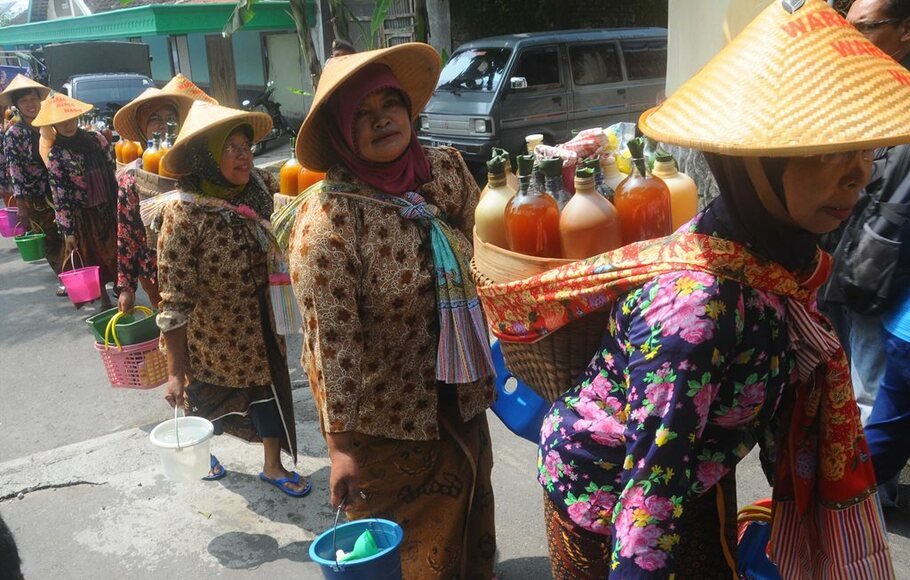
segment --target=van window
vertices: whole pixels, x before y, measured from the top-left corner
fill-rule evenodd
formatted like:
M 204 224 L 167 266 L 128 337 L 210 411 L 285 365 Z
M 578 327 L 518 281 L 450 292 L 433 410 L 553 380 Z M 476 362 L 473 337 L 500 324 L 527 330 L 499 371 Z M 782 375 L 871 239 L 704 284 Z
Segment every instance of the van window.
M 547 86 L 560 85 L 559 63 L 558 50 L 556 46 L 528 49 L 522 52 L 518 63 L 511 77 L 525 77 L 529 88 L 543 88 Z
M 663 39 L 653 39 L 649 40 L 636 40 L 622 41 L 622 50 L 624 55 L 629 80 L 636 80 L 662 78 L 666 76 L 667 56 L 667 42 Z
M 574 84 L 581 86 L 618 82 L 622 82 L 622 75 L 617 47 L 614 43 L 574 46 L 569 49 Z
M 470 49 L 455 53 L 441 72 L 437 90 L 449 90 L 456 92 L 460 90 L 481 91 L 493 91 L 497 90 L 504 74 L 511 53 L 511 49 L 498 48 L 494 49 Z

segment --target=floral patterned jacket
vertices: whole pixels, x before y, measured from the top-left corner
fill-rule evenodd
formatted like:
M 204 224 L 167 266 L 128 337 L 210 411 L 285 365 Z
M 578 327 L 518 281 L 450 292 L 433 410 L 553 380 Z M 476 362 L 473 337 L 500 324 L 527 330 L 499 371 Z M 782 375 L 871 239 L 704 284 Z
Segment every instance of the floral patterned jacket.
M 663 578 L 674 572 L 674 555 L 691 501 L 707 492 L 747 454 L 773 416 L 793 367 L 787 339 L 786 307 L 781 297 L 701 272 L 679 271 L 662 275 L 616 301 L 601 348 L 576 386 L 555 402 L 541 429 L 538 478 L 551 498 L 578 526 L 613 539 L 612 572 L 620 578 Z
M 157 260 L 155 248 L 149 248 L 146 232 L 139 211 L 140 198 L 136 182 L 135 166 L 118 171 L 117 217 L 117 253 L 118 257 L 117 288 L 136 292 L 139 277 L 147 278 L 157 285 Z
M 58 145 L 53 145 L 50 150 L 48 157 L 48 172 L 53 199 L 56 210 L 56 218 L 61 235 L 72 235 L 76 232 L 72 212 L 75 208 L 88 207 L 88 188 L 85 174 L 84 159 L 83 155 L 66 149 Z M 89 135 L 95 138 L 105 152 L 111 175 L 116 171 L 115 160 L 112 148 L 104 136 L 94 131 L 88 131 Z
M 44 204 L 45 200 L 50 199 L 51 193 L 47 169 L 32 146 L 32 130 L 22 121 L 10 126 L 4 136 L 4 148 L 7 174 L 9 179 L 9 185 L 15 198 Z

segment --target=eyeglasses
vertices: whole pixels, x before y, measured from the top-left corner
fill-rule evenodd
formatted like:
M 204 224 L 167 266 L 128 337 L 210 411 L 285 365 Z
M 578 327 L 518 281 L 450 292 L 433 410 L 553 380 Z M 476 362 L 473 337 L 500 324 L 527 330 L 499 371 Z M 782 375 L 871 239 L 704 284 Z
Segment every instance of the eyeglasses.
M 179 119 L 175 116 L 171 115 L 165 116 L 153 115 L 148 118 L 149 123 L 163 124 L 170 123 L 177 123 Z
M 231 144 L 227 145 L 223 148 L 222 153 L 235 157 L 240 157 L 244 155 L 253 155 L 252 144 L 248 142 L 243 145 L 237 145 Z
M 862 160 L 866 162 L 872 162 L 875 158 L 875 150 L 870 149 L 868 150 L 854 151 L 823 154 L 818 157 L 821 163 L 832 165 L 837 165 L 846 164 L 852 161 L 858 153 L 860 155 Z
M 899 22 L 903 19 L 897 18 L 889 18 L 876 21 L 862 21 L 853 23 L 853 25 L 857 31 L 863 34 L 866 34 L 884 26 L 890 24 L 894 24 Z

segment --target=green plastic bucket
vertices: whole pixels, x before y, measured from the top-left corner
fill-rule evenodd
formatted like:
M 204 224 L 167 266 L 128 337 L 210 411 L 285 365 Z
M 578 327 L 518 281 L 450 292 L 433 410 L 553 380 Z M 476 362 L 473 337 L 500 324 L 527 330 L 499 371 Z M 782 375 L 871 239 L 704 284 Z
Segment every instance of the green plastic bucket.
M 156 322 L 156 311 L 149 315 L 127 313 L 116 322 L 116 335 L 122 346 L 144 343 L 155 338 L 160 334 Z M 110 320 L 120 311 L 116 307 L 96 314 L 86 320 L 97 342 L 105 343 L 105 330 Z M 113 345 L 113 341 L 109 336 L 109 341 Z
M 31 262 L 44 259 L 46 255 L 45 242 L 46 235 L 43 233 L 29 233 L 14 237 L 14 240 L 19 250 L 21 258 L 26 262 Z

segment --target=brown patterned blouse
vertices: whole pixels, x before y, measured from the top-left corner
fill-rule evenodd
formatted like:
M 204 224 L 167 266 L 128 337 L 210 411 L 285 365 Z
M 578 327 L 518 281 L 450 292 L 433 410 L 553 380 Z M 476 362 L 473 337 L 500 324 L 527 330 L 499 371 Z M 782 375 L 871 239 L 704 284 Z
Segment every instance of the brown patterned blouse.
M 437 389 L 457 389 L 461 416 L 465 421 L 485 411 L 493 401 L 492 378 L 465 385 L 440 385 L 435 378 L 438 324 L 429 237 L 417 223 L 400 217 L 394 208 L 360 199 L 322 192 L 302 203 L 291 238 L 289 259 L 292 281 L 304 322 L 305 337 L 302 362 L 314 394 L 323 429 L 327 432 L 353 431 L 396 439 L 425 440 L 438 438 L 437 411 Z M 470 244 L 479 189 L 457 150 L 424 148 L 432 168 L 433 180 L 417 189 L 419 194 L 442 210 L 449 222 Z M 352 186 L 356 194 L 370 196 L 372 190 L 353 176 L 346 168 L 339 166 L 330 170 L 325 180 Z
M 262 324 L 260 297 L 264 292 L 267 309 L 271 312 L 268 295 L 268 256 L 258 240 L 253 222 L 224 211 L 216 211 L 183 201 L 172 201 L 164 206 L 158 245 L 158 273 L 162 300 L 157 324 L 165 333 L 187 324 L 187 344 L 192 378 L 214 385 L 237 388 L 270 385 L 272 381 Z M 257 199 L 242 199 L 237 202 L 259 210 L 272 202 L 264 184 Z M 285 352 L 284 337 L 276 336 L 283 357 Z

